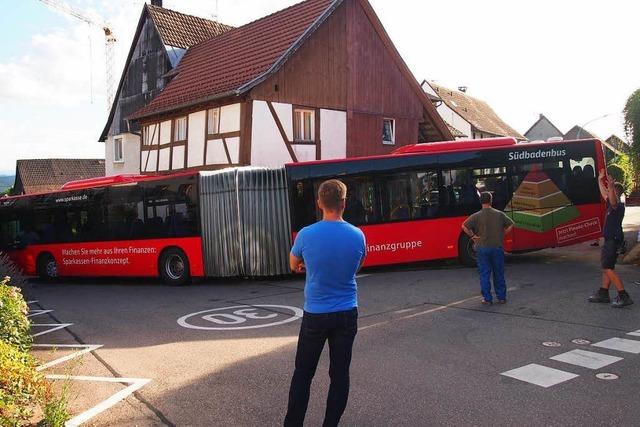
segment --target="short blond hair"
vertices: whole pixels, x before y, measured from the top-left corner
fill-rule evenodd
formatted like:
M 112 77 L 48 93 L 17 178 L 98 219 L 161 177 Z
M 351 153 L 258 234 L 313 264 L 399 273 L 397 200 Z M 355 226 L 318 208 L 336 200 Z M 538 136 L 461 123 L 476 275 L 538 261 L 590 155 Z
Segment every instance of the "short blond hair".
M 347 187 L 342 181 L 335 179 L 331 179 L 321 183 L 318 190 L 318 199 L 326 209 L 336 211 L 340 209 L 342 200 L 343 202 L 346 198 L 347 192 Z

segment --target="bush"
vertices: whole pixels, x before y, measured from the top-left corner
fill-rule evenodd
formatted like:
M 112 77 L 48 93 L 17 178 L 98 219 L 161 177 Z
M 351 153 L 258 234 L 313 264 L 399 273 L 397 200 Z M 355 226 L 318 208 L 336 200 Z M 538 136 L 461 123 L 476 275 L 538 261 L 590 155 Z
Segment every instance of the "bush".
M 9 286 L 9 278 L 6 277 L 0 281 L 0 341 L 7 344 L 15 347 L 19 350 L 25 352 L 29 350 L 32 342 L 30 331 L 30 323 L 27 317 L 28 308 L 19 289 L 13 286 Z
M 609 174 L 613 177 L 615 181 L 620 182 L 624 187 L 627 194 L 633 190 L 633 167 L 629 156 L 622 154 L 612 158 L 607 168 Z
M 30 297 L 31 292 L 31 288 L 28 282 L 21 269 L 9 258 L 7 254 L 0 252 L 0 279 L 6 277 L 10 277 L 12 285 L 21 288 L 25 297 Z
M 35 360 L 30 354 L 0 340 L 0 426 L 21 426 L 33 416 L 33 409 L 42 400 L 45 390 L 45 383 L 43 377 L 36 370 Z

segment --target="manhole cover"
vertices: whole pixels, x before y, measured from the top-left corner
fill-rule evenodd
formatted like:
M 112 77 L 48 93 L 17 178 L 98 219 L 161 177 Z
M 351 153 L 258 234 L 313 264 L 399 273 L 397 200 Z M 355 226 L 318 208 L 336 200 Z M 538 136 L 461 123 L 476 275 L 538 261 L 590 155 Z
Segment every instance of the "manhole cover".
M 596 373 L 596 378 L 603 380 L 615 380 L 619 379 L 619 376 L 615 374 L 611 373 L 598 373 L 597 375 Z
M 572 340 L 572 343 L 579 345 L 587 345 L 591 344 L 591 341 L 584 339 L 576 339 Z
M 555 342 L 550 341 L 546 342 L 543 342 L 542 345 L 548 347 L 561 347 L 562 344 L 558 342 Z

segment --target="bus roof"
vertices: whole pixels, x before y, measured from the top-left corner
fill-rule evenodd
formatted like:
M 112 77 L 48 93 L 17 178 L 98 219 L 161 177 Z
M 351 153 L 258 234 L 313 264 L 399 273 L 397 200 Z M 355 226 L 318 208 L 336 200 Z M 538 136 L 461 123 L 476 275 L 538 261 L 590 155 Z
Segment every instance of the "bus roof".
M 70 181 L 64 184 L 60 189 L 51 191 L 11 196 L 3 198 L 3 200 L 36 196 L 77 190 L 130 184 L 142 182 L 146 182 L 195 175 L 199 171 L 190 171 L 171 174 L 157 175 L 148 175 L 124 174 Z

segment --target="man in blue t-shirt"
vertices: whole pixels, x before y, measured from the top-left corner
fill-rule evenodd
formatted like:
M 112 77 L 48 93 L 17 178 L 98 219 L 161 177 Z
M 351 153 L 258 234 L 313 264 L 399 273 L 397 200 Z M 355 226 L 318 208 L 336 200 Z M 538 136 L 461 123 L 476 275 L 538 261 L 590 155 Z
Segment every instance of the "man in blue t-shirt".
M 330 367 L 329 372 L 331 381 L 323 426 L 337 426 L 346 407 L 349 391 L 349 371 L 353 344 L 357 331 L 357 286 L 355 277 L 366 256 L 366 244 L 363 232 L 343 220 L 347 188 L 340 180 L 327 180 L 319 186 L 317 204 L 323 214 L 322 220 L 301 230 L 296 237 L 290 256 L 290 265 L 293 272 L 306 272 L 304 313 L 300 330 L 293 376 L 289 394 L 288 408 L 284 423 L 285 426 L 302 426 L 306 415 L 311 383 L 326 340 L 330 343 Z
M 599 303 L 610 303 L 609 290 L 612 283 L 618 291 L 618 295 L 615 301 L 611 303 L 611 307 L 620 308 L 633 304 L 632 300 L 626 291 L 620 278 L 614 270 L 618 255 L 619 250 L 624 240 L 622 224 L 625 212 L 625 205 L 619 200 L 624 191 L 624 187 L 619 183 L 614 181 L 611 176 L 605 177 L 604 169 L 600 172 L 598 181 L 601 194 L 607 203 L 607 211 L 603 231 L 604 243 L 601 252 L 602 282 L 601 288 L 588 298 L 590 302 Z

